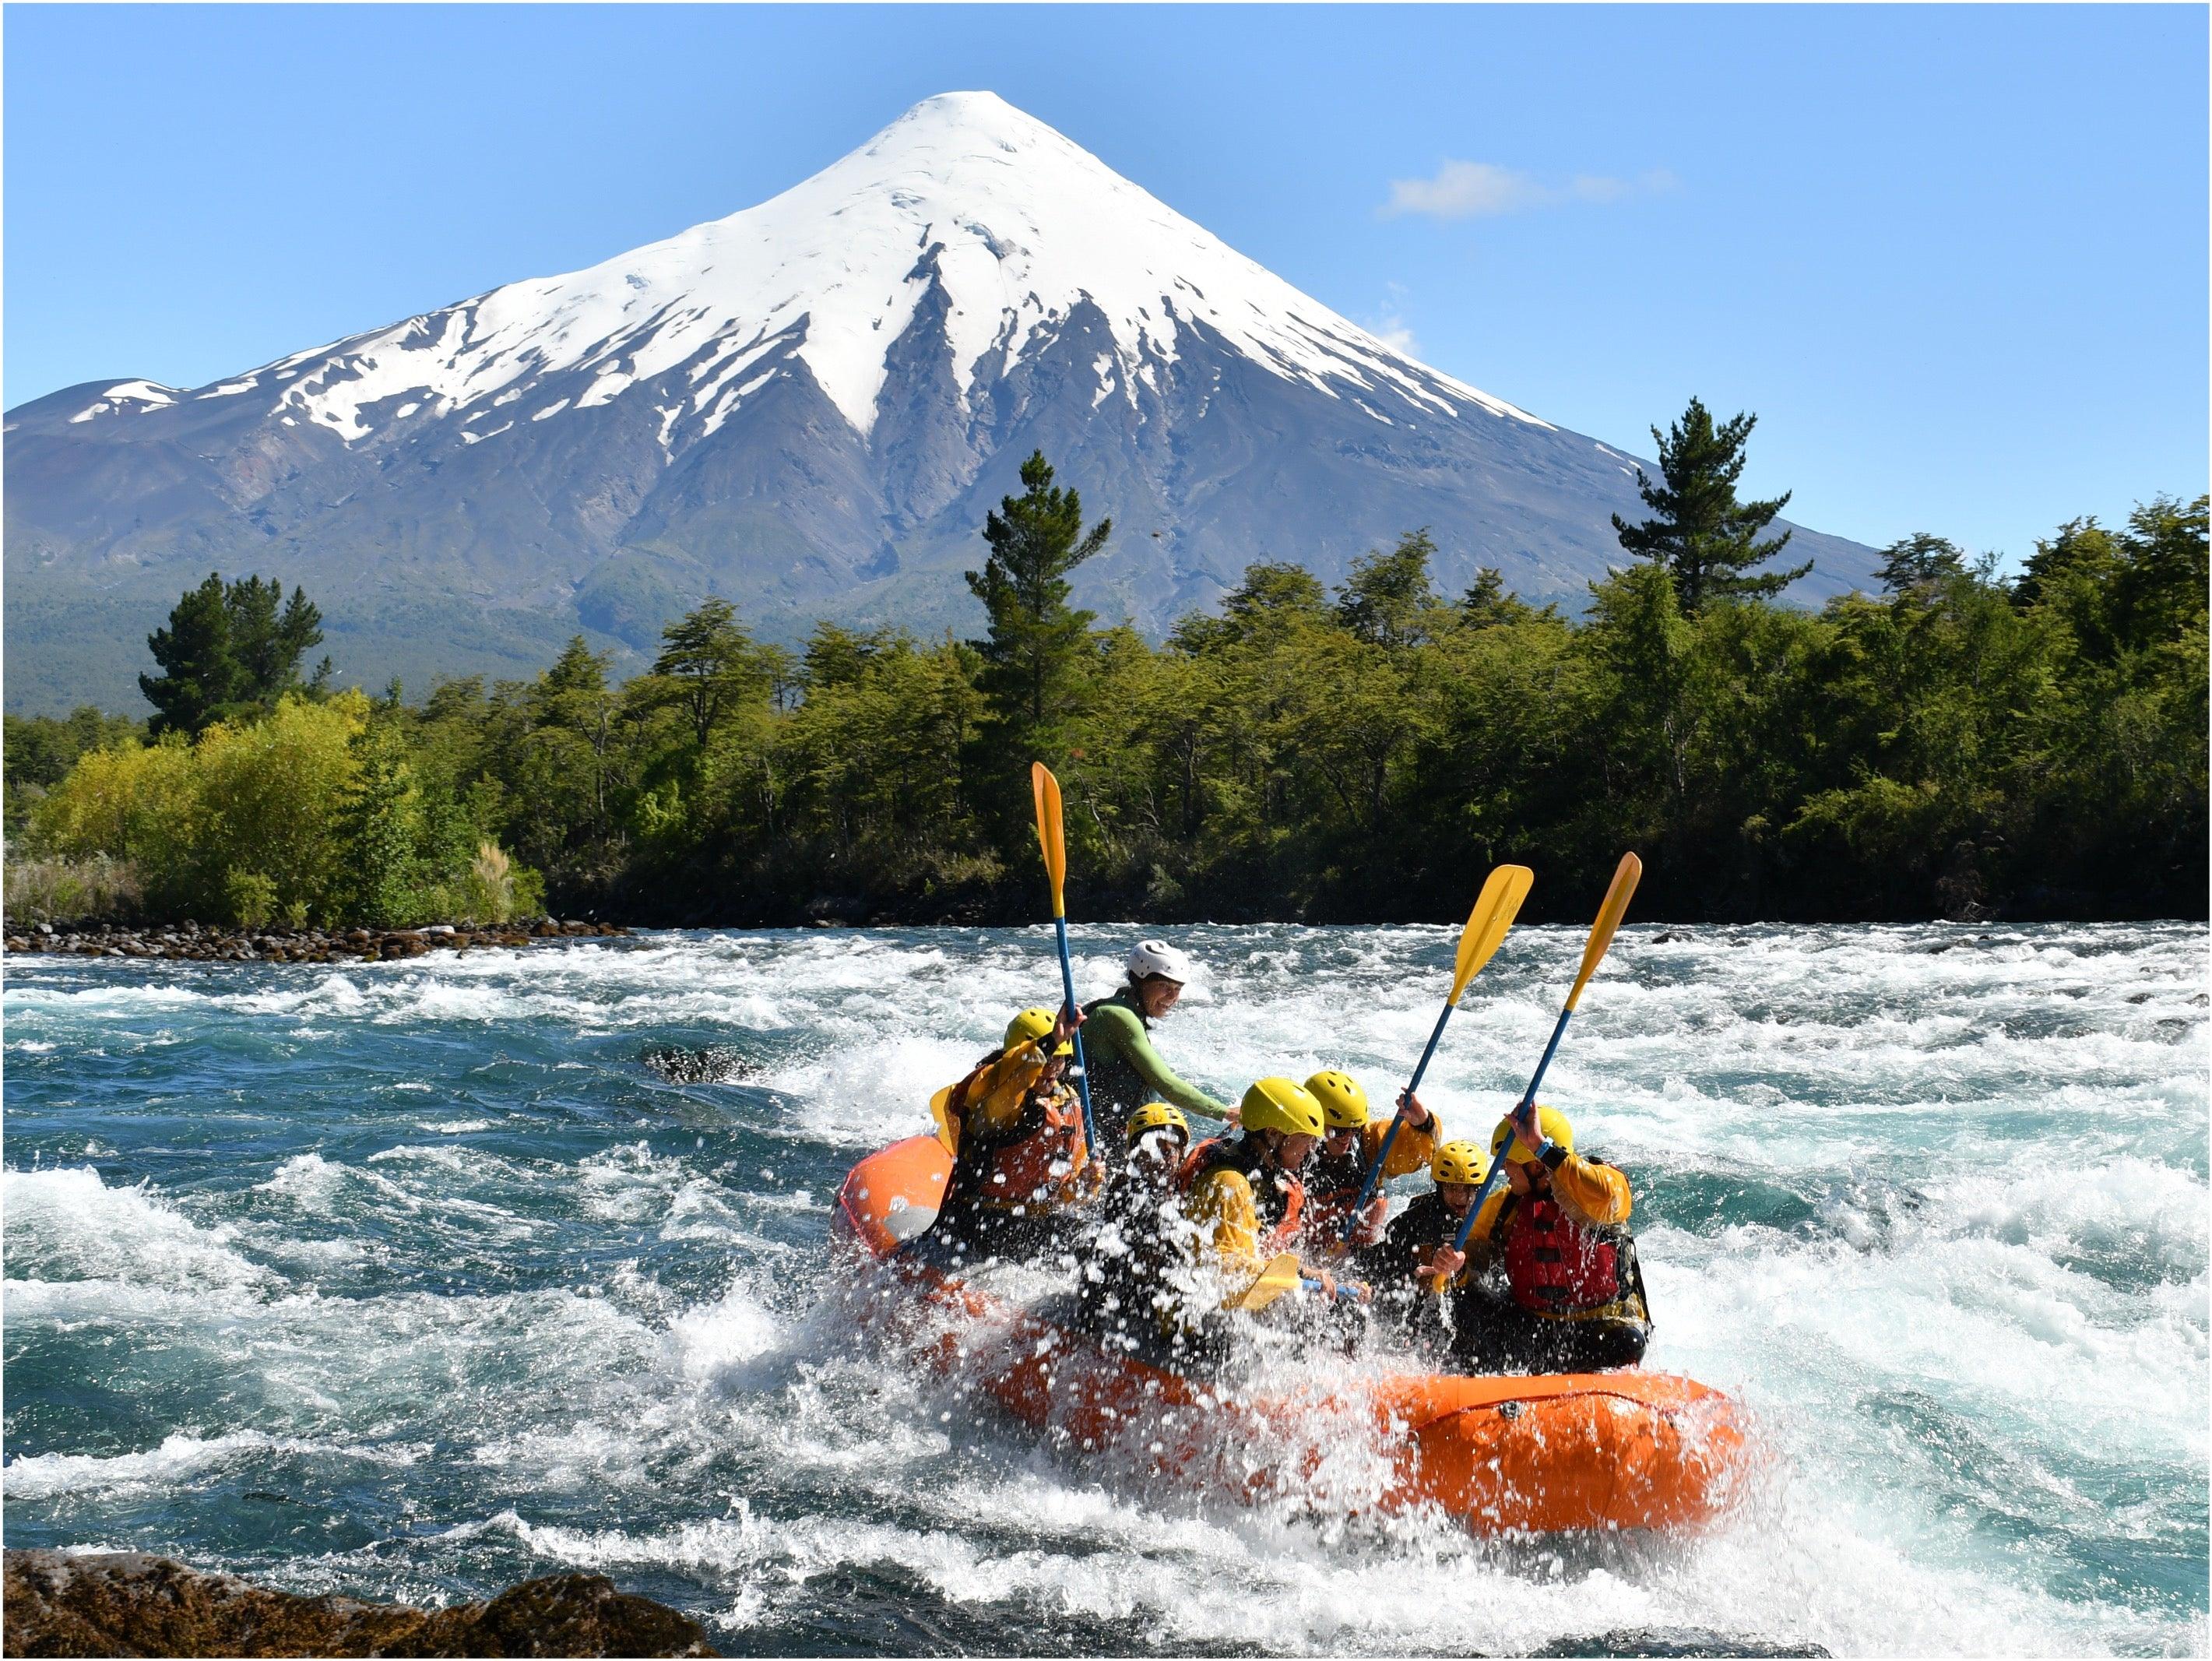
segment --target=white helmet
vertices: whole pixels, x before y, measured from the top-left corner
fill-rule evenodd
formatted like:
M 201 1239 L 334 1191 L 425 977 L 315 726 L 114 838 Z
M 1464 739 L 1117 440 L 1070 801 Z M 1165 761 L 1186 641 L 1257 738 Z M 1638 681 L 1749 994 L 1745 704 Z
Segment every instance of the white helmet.
M 1139 942 L 1129 953 L 1126 960 L 1126 970 L 1133 981 L 1158 977 L 1186 984 L 1195 977 L 1196 965 L 1188 953 L 1164 941 L 1149 939 Z

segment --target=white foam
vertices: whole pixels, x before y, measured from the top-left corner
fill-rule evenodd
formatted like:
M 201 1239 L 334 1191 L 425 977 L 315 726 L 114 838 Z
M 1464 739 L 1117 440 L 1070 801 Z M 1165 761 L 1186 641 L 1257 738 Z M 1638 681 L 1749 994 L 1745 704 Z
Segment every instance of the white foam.
M 30 1278 L 124 1281 L 149 1287 L 187 1291 L 250 1289 L 270 1285 L 274 1276 L 234 1249 L 240 1232 L 228 1224 L 204 1228 L 182 1215 L 147 1186 L 108 1187 L 92 1166 L 0 1172 L 0 1209 L 3 1209 L 9 1272 Z

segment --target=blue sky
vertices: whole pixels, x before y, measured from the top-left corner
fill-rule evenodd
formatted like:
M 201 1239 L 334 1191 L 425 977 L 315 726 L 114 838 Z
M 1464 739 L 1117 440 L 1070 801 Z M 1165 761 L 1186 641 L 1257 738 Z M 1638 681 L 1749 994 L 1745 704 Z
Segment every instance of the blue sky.
M 845 153 L 921 96 L 963 87 L 995 89 L 1336 310 L 1408 340 L 1421 358 L 1553 421 L 1639 452 L 1694 392 L 1718 411 L 1758 411 L 1748 489 L 1796 491 L 1791 517 L 1875 544 L 1923 528 L 2016 559 L 2064 518 L 2205 488 L 2207 466 L 2207 15 L 2196 6 L 1330 8 L 74 7 L 9 5 L 5 11 L 4 402 L 126 373 L 189 386 L 520 278 L 574 268 L 763 199 Z

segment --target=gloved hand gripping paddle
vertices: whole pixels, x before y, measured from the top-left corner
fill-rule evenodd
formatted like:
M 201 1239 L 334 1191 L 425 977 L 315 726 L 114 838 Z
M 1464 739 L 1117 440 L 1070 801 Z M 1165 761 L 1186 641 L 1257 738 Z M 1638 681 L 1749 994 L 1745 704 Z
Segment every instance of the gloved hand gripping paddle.
M 1041 763 L 1032 763 L 1032 780 L 1039 837 L 1050 888 L 1059 958 L 1068 1019 L 1074 1021 L 1077 1013 L 1064 906 L 1065 853 L 1060 790 L 1054 775 Z M 1086 1155 L 1095 1161 L 1100 1158 L 1093 1120 L 1082 1040 L 1079 1025 L 1071 1032 L 1075 1072 L 1082 1111 Z
M 1437 1048 L 1448 1021 L 1468 983 L 1493 955 L 1513 922 L 1533 883 L 1533 873 L 1526 867 L 1506 865 L 1493 869 L 1480 893 L 1459 941 L 1451 989 L 1431 1037 L 1383 1137 L 1376 1155 L 1365 1171 L 1356 1202 L 1346 1220 L 1343 1239 L 1348 1244 L 1368 1206 L 1405 1116 L 1403 1100 L 1414 1095 Z
M 1591 929 L 1578 973 L 1528 1087 L 1514 1111 L 1532 1109 L 1538 1089 L 1579 998 L 1607 952 L 1640 877 L 1641 860 L 1632 852 L 1623 855 Z M 1486 1201 L 1505 1169 L 1513 1146 L 1510 1133 L 1499 1150 L 1452 1241 L 1452 1250 L 1463 1253 Z M 1449 1277 L 1437 1276 L 1432 1288 L 1440 1293 L 1445 1289 Z

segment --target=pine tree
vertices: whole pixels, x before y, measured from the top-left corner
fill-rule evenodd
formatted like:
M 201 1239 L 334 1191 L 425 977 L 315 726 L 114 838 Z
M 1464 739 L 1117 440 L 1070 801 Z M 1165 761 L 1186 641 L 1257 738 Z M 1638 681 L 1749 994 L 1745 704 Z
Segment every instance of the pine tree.
M 172 730 L 195 736 L 243 695 L 246 678 L 232 650 L 231 614 L 220 573 L 212 573 L 201 585 L 185 593 L 170 614 L 168 625 L 148 636 L 149 649 L 163 672 L 160 677 L 140 674 L 141 691 L 155 710 L 149 732 L 157 737 Z
M 1741 412 L 1717 428 L 1701 400 L 1692 397 L 1683 417 L 1664 435 L 1653 427 L 1664 484 L 1656 485 L 1638 469 L 1638 492 L 1656 516 L 1633 526 L 1615 514 L 1612 521 L 1622 547 L 1666 568 L 1674 579 L 1681 611 L 1693 616 L 1711 599 L 1771 598 L 1811 570 L 1811 561 L 1785 571 L 1745 575 L 1782 551 L 1792 532 L 1763 543 L 1758 538 L 1790 499 L 1790 493 L 1769 501 L 1739 502 L 1735 489 L 1746 465 L 1745 446 L 1758 417 Z
M 264 714 L 283 693 L 302 686 L 298 664 L 306 652 L 322 640 L 319 612 L 297 586 L 285 604 L 280 581 L 252 576 L 226 583 L 213 572 L 207 581 L 183 596 L 170 618 L 170 626 L 149 636 L 149 648 L 166 674 L 160 678 L 140 676 L 142 691 L 158 712 L 150 728 L 156 734 L 171 729 L 194 734 L 228 714 Z M 319 689 L 327 681 L 331 666 L 325 657 L 310 685 Z
M 1086 662 L 1091 654 L 1093 612 L 1069 607 L 1068 573 L 1101 550 L 1111 531 L 1110 519 L 1083 530 L 1079 493 L 1052 487 L 1054 471 L 1039 451 L 1020 470 L 1024 495 L 1003 498 L 1000 510 L 988 514 L 983 534 L 991 551 L 982 571 L 965 573 L 966 583 L 987 609 L 987 637 L 969 642 L 982 660 L 976 684 L 987 699 L 1002 760 L 1022 767 L 1033 759 L 1057 760 L 1062 729 L 1076 709 Z

